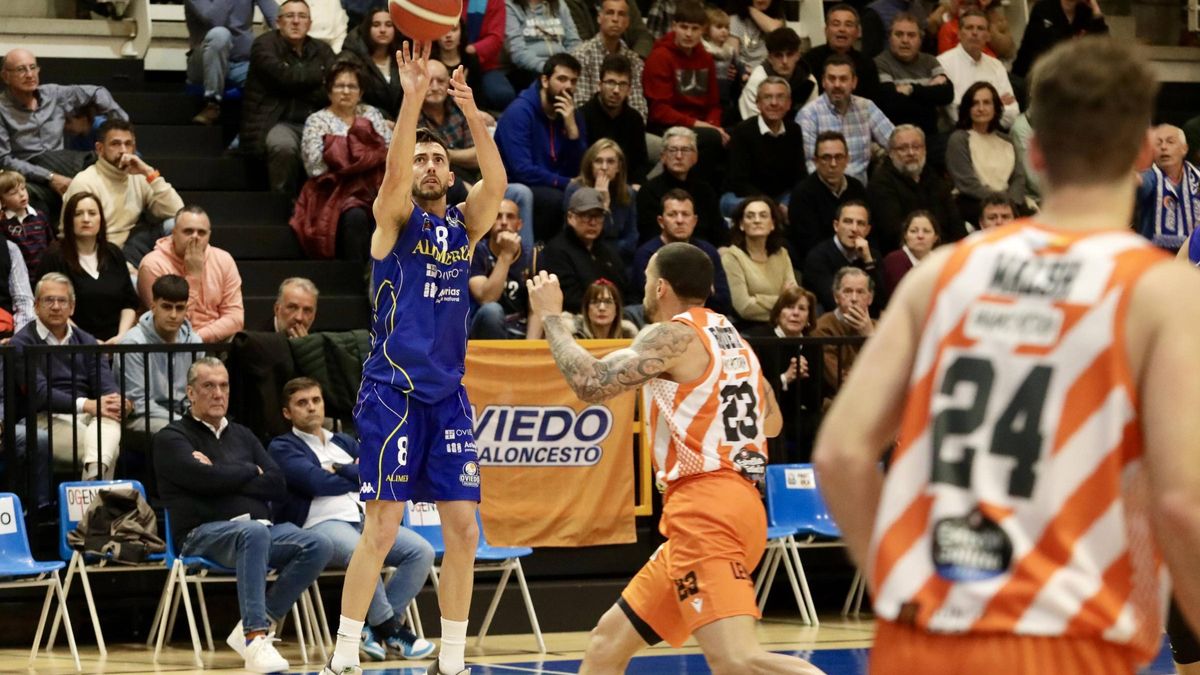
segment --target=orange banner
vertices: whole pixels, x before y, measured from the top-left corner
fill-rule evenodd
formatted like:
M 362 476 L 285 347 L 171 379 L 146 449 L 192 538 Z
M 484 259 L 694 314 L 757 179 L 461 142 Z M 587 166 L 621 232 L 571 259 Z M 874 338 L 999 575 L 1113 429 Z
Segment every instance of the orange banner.
M 557 368 L 544 341 L 471 341 L 468 348 L 464 383 L 474 409 L 476 445 L 482 469 L 483 519 L 487 542 L 499 546 L 572 547 L 635 542 L 633 425 L 636 392 L 629 392 L 599 404 L 587 404 L 576 397 Z M 581 343 L 597 358 L 629 344 L 629 340 L 597 340 Z

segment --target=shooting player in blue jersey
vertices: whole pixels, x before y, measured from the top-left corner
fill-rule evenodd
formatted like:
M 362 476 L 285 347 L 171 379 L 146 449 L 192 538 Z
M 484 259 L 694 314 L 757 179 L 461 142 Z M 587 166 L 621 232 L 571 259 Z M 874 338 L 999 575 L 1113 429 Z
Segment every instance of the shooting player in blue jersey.
M 470 252 L 493 225 L 508 182 L 499 152 L 485 126 L 461 67 L 454 71 L 449 92 L 465 116 L 475 144 L 482 179 L 471 188 L 464 204 L 448 207 L 445 194 L 454 180 L 445 143 L 430 131 L 417 128 L 421 105 L 431 80 L 427 72 L 431 43 L 405 43 L 396 56 L 404 95 L 388 155 L 385 176 L 373 209 L 377 225 L 371 241 L 373 305 L 371 352 L 364 365 L 363 380 L 354 414 L 361 442 L 359 471 L 365 514 L 362 535 L 347 570 L 335 650 L 322 675 L 360 674 L 358 648 L 364 619 L 385 558 L 400 527 L 406 500 L 436 502 L 440 513 L 445 544 L 439 595 L 442 630 L 441 654 L 427 672 L 431 675 L 466 675 L 464 652 L 478 533 L 475 513 L 480 497 L 480 479 L 469 404 L 462 382 L 466 352 Z

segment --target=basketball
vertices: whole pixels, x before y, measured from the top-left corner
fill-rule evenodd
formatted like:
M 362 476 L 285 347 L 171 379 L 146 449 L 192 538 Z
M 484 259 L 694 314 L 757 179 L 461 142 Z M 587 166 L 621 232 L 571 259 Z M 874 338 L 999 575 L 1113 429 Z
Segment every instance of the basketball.
M 451 30 L 461 17 L 462 5 L 461 0 L 389 0 L 389 11 L 393 21 L 400 33 L 416 41 L 429 42 L 435 41 Z

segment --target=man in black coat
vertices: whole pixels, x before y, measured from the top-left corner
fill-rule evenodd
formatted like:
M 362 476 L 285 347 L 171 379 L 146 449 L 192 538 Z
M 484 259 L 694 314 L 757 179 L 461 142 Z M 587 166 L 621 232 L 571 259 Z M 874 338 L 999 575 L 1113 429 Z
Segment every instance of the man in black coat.
M 663 170 L 661 174 L 647 181 L 637 193 L 637 203 L 639 244 L 661 235 L 657 217 L 661 210 L 662 198 L 673 189 L 682 189 L 692 197 L 699 222 L 694 235 L 718 247 L 726 245 L 729 240 L 729 229 L 720 214 L 717 195 L 709 183 L 700 178 L 693 170 L 699 159 L 696 133 L 687 127 L 676 126 L 668 129 L 663 135 L 664 143 L 661 155 Z
M 900 125 L 894 130 L 889 143 L 889 161 L 882 163 L 873 175 L 867 188 L 868 200 L 872 216 L 872 242 L 884 255 L 900 248 L 903 243 L 902 225 L 909 214 L 916 210 L 928 210 L 940 226 L 942 243 L 957 241 L 966 235 L 963 222 L 951 192 L 951 185 L 926 163 L 925 136 L 921 129 L 913 125 Z
M 592 188 L 583 187 L 573 194 L 568 206 L 567 226 L 547 243 L 542 255 L 544 270 L 557 275 L 563 292 L 563 310 L 579 314 L 586 288 L 600 278 L 605 278 L 621 291 L 625 306 L 641 303 L 640 289 L 633 289 L 630 283 L 630 276 L 616 249 L 599 238 L 602 233 L 606 209 L 599 192 Z
M 615 141 L 625 155 L 628 182 L 640 185 L 649 169 L 649 162 L 644 118 L 628 102 L 632 84 L 632 65 L 626 55 L 612 54 L 605 57 L 601 64 L 598 92 L 581 108 L 589 138 L 592 143 L 602 138 L 608 138 Z
M 720 197 L 721 214 L 728 217 L 743 198 L 763 193 L 787 208 L 792 188 L 807 172 L 801 131 L 799 125 L 787 116 L 791 108 L 790 84 L 783 77 L 770 76 L 758 84 L 757 101 L 760 113 L 739 123 L 732 131 L 729 147 L 729 163 L 726 176 L 726 192 Z
M 803 261 L 808 252 L 817 244 L 833 235 L 833 224 L 841 204 L 849 200 L 866 200 L 866 189 L 860 181 L 846 174 L 849 156 L 845 139 L 839 132 L 822 132 L 815 141 L 815 157 L 816 171 L 800 181 L 792 191 L 789 203 L 789 224 L 787 233 L 793 261 Z
M 336 57 L 329 46 L 308 36 L 312 21 L 308 4 L 299 0 L 292 0 L 279 6 L 278 30 L 262 34 L 252 43 L 249 69 L 244 97 L 240 147 L 249 153 L 267 157 L 270 190 L 294 197 L 298 194 L 303 175 L 300 146 L 302 129 L 308 115 L 325 107 L 329 102 L 323 85 L 326 72 Z

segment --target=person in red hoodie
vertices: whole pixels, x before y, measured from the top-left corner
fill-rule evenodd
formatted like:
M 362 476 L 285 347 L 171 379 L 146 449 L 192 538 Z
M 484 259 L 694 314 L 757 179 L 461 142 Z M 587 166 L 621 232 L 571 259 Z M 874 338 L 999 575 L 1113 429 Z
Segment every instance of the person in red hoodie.
M 677 5 L 670 31 L 656 42 L 645 64 L 643 75 L 645 95 L 649 105 L 648 131 L 659 133 L 672 126 L 690 127 L 697 133 L 700 158 L 696 169 L 710 180 L 724 153 L 723 147 L 729 142 L 729 135 L 721 126 L 722 112 L 714 60 L 701 43 L 708 21 L 704 6 L 692 0 L 686 0 Z

